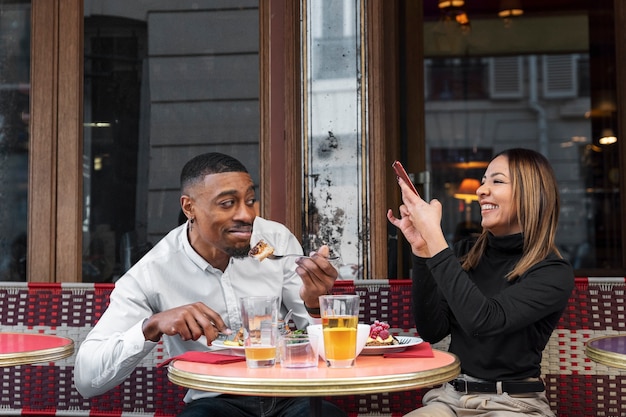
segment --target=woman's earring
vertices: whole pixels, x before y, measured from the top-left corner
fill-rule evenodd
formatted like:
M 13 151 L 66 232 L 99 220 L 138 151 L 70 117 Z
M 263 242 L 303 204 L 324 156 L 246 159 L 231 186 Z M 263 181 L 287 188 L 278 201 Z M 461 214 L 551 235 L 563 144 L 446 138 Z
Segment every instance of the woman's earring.
M 195 218 L 189 218 L 189 224 L 188 229 L 190 232 L 193 228 L 193 223 L 195 222 Z

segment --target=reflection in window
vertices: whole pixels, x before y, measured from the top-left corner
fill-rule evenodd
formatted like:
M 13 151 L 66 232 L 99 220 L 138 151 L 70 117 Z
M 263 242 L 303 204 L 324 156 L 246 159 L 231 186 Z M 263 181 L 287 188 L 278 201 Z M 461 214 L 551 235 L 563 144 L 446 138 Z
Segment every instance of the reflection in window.
M 481 178 L 491 156 L 507 148 L 524 147 L 535 149 L 547 156 L 555 170 L 561 193 L 561 211 L 557 244 L 563 255 L 579 270 L 592 269 L 619 270 L 622 266 L 619 238 L 620 234 L 619 163 L 615 144 L 604 145 L 598 141 L 606 129 L 615 130 L 615 72 L 614 39 L 611 14 L 594 11 L 564 14 L 561 27 L 588 27 L 589 39 L 565 38 L 558 46 L 532 43 L 531 32 L 559 19 L 560 15 L 540 16 L 524 15 L 514 27 L 505 28 L 492 22 L 498 19 L 474 19 L 471 32 L 436 32 L 437 22 L 425 24 L 426 130 L 429 169 L 433 172 L 432 196 L 443 201 L 444 212 L 443 227 L 449 242 L 456 240 L 459 232 L 476 233 L 475 227 L 462 228 L 464 224 L 474 225 L 480 222 L 480 209 L 476 201 L 455 197 L 464 178 Z M 489 54 L 490 45 L 487 40 L 505 38 L 511 47 L 496 54 Z M 440 45 L 467 45 L 463 54 L 461 49 L 448 53 L 430 38 L 436 35 Z M 530 19 L 526 31 L 522 19 Z M 518 53 L 512 45 L 520 47 Z
M 114 282 L 148 250 L 181 221 L 179 175 L 184 163 L 200 153 L 215 151 L 229 154 L 239 159 L 248 169 L 255 184 L 259 184 L 259 13 L 254 1 L 228 1 L 229 7 L 211 7 L 212 1 L 200 8 L 188 2 L 141 2 L 122 0 L 85 0 L 84 69 L 84 146 L 83 282 Z
M 470 99 L 475 100 L 487 98 L 488 93 L 487 76 L 487 72 L 488 66 L 486 60 L 474 58 L 438 59 L 428 61 L 427 66 L 429 77 L 429 81 L 428 98 L 434 100 L 457 100 Z
M 135 262 L 148 247 L 145 241 L 145 228 L 142 234 L 136 230 L 137 216 L 145 215 L 137 205 L 138 199 L 137 188 L 141 162 L 139 148 L 140 96 L 142 84 L 142 64 L 145 51 L 145 25 L 125 19 L 93 17 L 86 19 L 85 25 L 84 108 L 84 178 L 83 267 L 83 282 L 109 282 Z M 139 220 L 145 225 L 145 217 Z
M 0 1 L 0 222 L 0 281 L 26 281 L 27 222 L 29 133 L 30 61 L 30 1 Z

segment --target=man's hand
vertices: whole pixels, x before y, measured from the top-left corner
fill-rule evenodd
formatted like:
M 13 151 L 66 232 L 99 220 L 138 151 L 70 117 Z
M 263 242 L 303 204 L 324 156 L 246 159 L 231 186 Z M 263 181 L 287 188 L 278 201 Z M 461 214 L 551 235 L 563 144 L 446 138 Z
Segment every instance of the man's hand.
M 219 333 L 230 334 L 231 330 L 227 328 L 221 316 L 201 302 L 195 303 L 186 305 L 158 313 L 145 320 L 143 327 L 143 332 L 146 339 L 156 342 L 165 334 L 169 336 L 179 335 L 182 340 L 197 340 L 204 334 L 210 347 L 212 341 L 216 339 Z
M 310 254 L 310 257 L 299 258 L 296 262 L 298 266 L 296 271 L 303 281 L 303 285 L 300 290 L 300 296 L 308 308 L 319 308 L 319 296 L 328 294 L 333 287 L 338 276 L 338 272 L 331 264 L 328 259 L 330 252 L 328 245 L 323 245 L 317 251 Z

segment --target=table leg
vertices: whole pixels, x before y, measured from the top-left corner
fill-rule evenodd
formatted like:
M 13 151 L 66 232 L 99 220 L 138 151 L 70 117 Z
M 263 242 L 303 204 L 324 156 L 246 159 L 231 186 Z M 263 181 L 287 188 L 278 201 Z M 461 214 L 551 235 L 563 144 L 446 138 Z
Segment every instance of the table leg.
M 315 396 L 311 396 L 313 397 L 310 397 L 310 416 L 313 417 L 322 417 L 322 397 Z

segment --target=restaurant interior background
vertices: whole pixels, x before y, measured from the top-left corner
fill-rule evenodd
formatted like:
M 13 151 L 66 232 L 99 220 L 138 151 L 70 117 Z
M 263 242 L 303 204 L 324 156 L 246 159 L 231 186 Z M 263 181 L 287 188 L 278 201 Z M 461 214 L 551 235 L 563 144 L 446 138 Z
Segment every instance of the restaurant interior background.
M 385 209 L 398 200 L 397 188 L 386 190 L 387 195 L 372 195 L 371 174 L 393 179 L 392 170 L 372 174 L 373 157 L 387 165 L 397 158 L 406 163 L 424 195 L 444 202 L 443 228 L 449 241 L 480 230 L 480 214 L 474 191 L 491 156 L 504 149 L 520 145 L 541 151 L 554 165 L 563 202 L 557 243 L 564 256 L 572 262 L 578 275 L 624 276 L 622 241 L 623 171 L 618 114 L 623 97 L 616 61 L 616 26 L 626 24 L 622 5 L 610 0 L 453 0 L 393 1 L 391 20 L 379 24 L 394 28 L 396 70 L 389 75 L 384 68 L 368 67 L 370 21 L 364 17 L 376 0 L 301 0 L 301 136 L 283 138 L 301 144 L 301 194 L 296 197 L 305 252 L 327 242 L 342 256 L 342 279 L 408 277 L 410 265 L 404 245 L 391 226 L 387 234 L 387 276 L 375 276 L 371 271 L 371 233 L 372 222 L 386 222 L 384 211 L 374 211 L 373 199 L 382 199 Z M 83 5 L 82 170 L 82 188 L 76 197 L 81 203 L 82 270 L 79 277 L 30 277 L 34 280 L 112 282 L 180 221 L 178 176 L 183 163 L 200 152 L 219 151 L 237 156 L 249 169 L 261 198 L 263 179 L 263 114 L 262 80 L 260 46 L 262 8 L 256 0 L 151 1 L 85 0 Z M 31 180 L 41 161 L 32 158 L 31 115 L 31 73 L 32 1 L 0 0 L 0 281 L 27 281 L 30 261 L 49 242 L 29 239 L 32 208 L 37 191 Z M 385 95 L 368 85 L 372 72 L 393 78 L 396 135 L 384 138 L 394 151 L 372 155 L 369 148 L 374 136 L 367 105 Z M 498 15 L 510 3 L 523 12 Z M 55 239 L 62 247 L 64 235 L 56 231 Z

